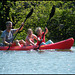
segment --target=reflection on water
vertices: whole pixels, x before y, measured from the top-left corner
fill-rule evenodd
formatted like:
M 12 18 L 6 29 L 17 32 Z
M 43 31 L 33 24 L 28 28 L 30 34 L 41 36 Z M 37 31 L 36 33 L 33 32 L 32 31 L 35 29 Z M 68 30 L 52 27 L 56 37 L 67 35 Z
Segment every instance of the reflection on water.
M 75 74 L 75 47 L 72 47 L 72 48 L 68 50 L 69 49 L 61 50 L 53 50 L 55 49 L 51 50 L 47 50 L 37 51 L 33 50 L 29 51 L 0 51 L 0 74 Z
M 74 52 L 70 49 L 56 49 L 56 51 L 68 52 Z

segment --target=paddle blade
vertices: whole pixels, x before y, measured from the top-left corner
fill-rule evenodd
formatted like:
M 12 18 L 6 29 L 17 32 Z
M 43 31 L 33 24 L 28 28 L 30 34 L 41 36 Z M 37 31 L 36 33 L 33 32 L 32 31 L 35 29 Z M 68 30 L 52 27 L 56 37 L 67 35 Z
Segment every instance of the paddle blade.
M 53 5 L 49 18 L 50 20 L 52 18 L 55 13 L 55 5 Z
M 30 17 L 31 16 L 33 12 L 33 7 L 27 16 L 26 19 Z

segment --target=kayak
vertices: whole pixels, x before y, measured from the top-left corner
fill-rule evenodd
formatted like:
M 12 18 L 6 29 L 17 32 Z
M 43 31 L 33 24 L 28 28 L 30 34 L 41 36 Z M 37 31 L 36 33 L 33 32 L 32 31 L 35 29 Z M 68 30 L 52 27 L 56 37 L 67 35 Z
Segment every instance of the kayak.
M 25 46 L 21 45 L 21 47 L 19 46 L 11 46 L 9 50 L 10 50 L 14 51 L 12 50 L 18 51 L 25 51 L 33 49 L 37 49 L 39 47 L 39 50 L 43 50 L 54 49 L 69 49 L 73 46 L 74 40 L 73 38 L 71 38 L 61 41 L 51 44 L 45 45 L 41 45 L 40 48 L 38 45 L 34 46 L 33 45 L 31 46 Z M 0 45 L 0 50 L 6 50 L 10 47 L 8 46 L 3 46 L 5 47 L 1 46 Z

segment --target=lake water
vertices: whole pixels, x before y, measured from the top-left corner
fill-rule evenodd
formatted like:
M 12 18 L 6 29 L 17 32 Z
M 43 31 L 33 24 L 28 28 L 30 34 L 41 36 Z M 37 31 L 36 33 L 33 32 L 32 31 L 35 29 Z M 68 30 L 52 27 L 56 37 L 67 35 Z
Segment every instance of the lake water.
M 70 49 L 74 52 L 66 51 L 57 51 L 53 50 L 52 52 L 52 50 L 48 50 L 47 52 L 47 50 L 43 52 L 38 52 L 33 50 L 29 51 L 6 51 L 8 52 L 4 51 L 0 51 L 0 74 L 75 74 L 75 48 L 74 46 Z

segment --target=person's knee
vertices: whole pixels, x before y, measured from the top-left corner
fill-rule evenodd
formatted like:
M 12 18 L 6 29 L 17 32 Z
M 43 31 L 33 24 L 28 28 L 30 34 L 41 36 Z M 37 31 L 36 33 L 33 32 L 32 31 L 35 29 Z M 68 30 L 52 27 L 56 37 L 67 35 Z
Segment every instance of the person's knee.
M 25 40 L 20 40 L 23 42 Z
M 39 45 L 45 45 L 47 44 L 43 42 Z
M 19 40 L 15 40 L 16 43 L 19 43 Z
M 23 40 L 20 40 L 19 43 L 24 45 L 25 47 L 26 43 L 24 40 Z
M 50 39 L 49 42 L 51 45 L 53 43 Z
M 19 42 L 19 40 L 15 40 L 16 45 L 21 46 Z
M 51 44 L 54 43 L 50 40 L 49 40 L 45 43 L 47 44 Z

